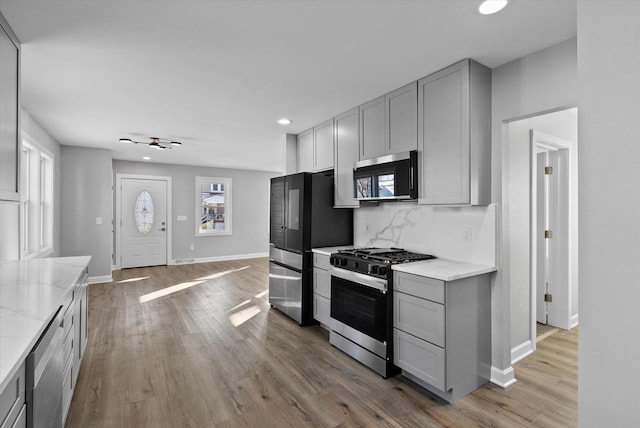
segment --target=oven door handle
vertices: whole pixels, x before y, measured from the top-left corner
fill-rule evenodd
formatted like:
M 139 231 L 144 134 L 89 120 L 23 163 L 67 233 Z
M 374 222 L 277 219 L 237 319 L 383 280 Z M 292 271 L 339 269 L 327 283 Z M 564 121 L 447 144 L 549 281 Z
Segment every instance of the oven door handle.
M 370 276 L 332 266 L 330 271 L 331 275 L 339 278 L 359 284 L 374 288 L 386 294 L 388 289 L 388 282 L 387 280 Z

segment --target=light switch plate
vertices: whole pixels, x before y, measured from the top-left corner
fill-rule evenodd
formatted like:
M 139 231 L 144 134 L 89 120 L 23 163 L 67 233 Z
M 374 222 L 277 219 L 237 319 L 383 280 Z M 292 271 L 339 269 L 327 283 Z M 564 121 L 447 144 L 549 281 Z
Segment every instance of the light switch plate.
M 178 220 L 176 221 L 185 221 L 187 220 L 187 216 L 183 215 L 178 215 L 176 219 Z
M 96 223 L 97 225 L 101 225 L 102 223 L 102 217 L 96 217 Z

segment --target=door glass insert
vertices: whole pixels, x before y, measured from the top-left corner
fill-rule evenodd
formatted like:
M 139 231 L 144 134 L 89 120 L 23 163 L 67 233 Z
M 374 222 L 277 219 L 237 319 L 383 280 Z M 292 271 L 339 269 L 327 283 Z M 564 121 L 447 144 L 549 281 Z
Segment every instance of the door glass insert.
M 299 222 L 300 218 L 299 219 L 300 214 L 299 210 L 300 200 L 300 189 L 290 189 L 288 193 L 289 193 L 288 209 L 288 221 L 287 225 L 288 229 L 298 230 L 300 226 Z
M 154 217 L 154 207 L 152 198 L 149 192 L 144 190 L 139 193 L 136 202 L 134 211 L 136 226 L 139 232 L 144 235 L 150 232 L 153 225 Z

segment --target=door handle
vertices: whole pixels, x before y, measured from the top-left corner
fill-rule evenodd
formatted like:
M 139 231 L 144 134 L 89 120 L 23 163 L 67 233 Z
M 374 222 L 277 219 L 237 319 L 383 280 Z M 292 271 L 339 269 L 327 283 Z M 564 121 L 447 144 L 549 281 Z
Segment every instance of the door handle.
M 166 231 L 166 229 L 167 228 L 163 227 L 158 230 L 162 231 Z

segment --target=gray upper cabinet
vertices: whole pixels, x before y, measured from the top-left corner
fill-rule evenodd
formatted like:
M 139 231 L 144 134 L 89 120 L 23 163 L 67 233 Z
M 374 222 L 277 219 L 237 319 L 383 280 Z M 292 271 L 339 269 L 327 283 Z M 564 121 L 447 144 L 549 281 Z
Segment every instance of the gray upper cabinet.
M 360 147 L 360 159 L 363 160 L 382 156 L 386 154 L 385 145 L 385 100 L 383 95 L 359 107 L 360 129 L 359 145 Z
M 417 82 L 412 83 L 360 106 L 360 156 L 361 160 L 417 149 Z
M 419 203 L 438 205 L 486 205 L 490 203 L 490 161 L 491 151 L 490 128 L 491 86 L 491 70 L 475 61 L 466 59 L 422 79 L 418 81 L 418 145 L 421 182 L 419 192 Z
M 318 171 L 330 169 L 334 167 L 334 163 L 333 118 L 313 128 L 314 138 L 314 154 L 313 158 L 314 162 L 314 171 Z
M 354 108 L 334 118 L 335 129 L 334 148 L 335 161 L 334 176 L 334 207 L 354 208 L 359 207 L 359 201 L 354 198 L 353 169 L 354 163 L 359 160 L 359 108 Z
M 11 201 L 19 201 L 19 162 L 20 134 L 19 113 L 20 91 L 19 87 L 20 71 L 20 43 L 2 15 L 0 15 L 0 142 L 0 200 Z
M 297 135 L 297 156 L 298 172 L 313 172 L 314 161 L 313 157 L 314 153 L 314 140 L 313 129 L 309 129 Z
M 333 141 L 333 119 L 330 119 L 315 127 L 298 134 L 297 139 L 297 150 L 298 172 L 313 172 L 325 170 L 333 168 L 334 164 Z
M 417 83 L 413 82 L 386 95 L 385 96 L 385 115 L 387 132 L 386 133 L 386 154 L 400 153 L 417 149 Z

